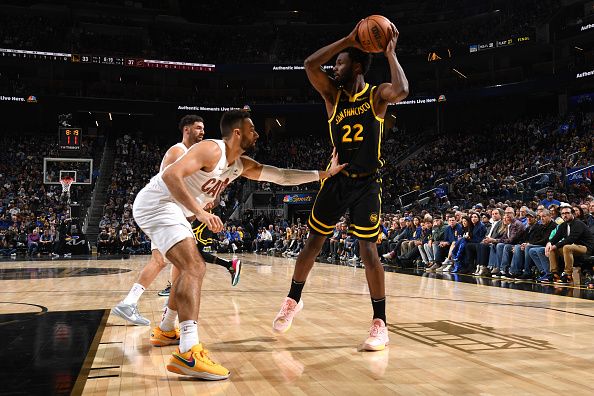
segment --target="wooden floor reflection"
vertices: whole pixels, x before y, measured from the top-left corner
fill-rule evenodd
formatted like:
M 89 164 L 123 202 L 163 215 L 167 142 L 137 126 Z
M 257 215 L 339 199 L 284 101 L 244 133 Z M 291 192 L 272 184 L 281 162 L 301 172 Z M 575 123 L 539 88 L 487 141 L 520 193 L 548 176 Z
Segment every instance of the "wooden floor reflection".
M 296 318 L 291 331 L 281 337 L 272 333 L 271 322 L 288 290 L 294 264 L 292 259 L 250 255 L 243 256 L 244 266 L 239 285 L 232 288 L 227 272 L 219 266 L 209 266 L 204 286 L 200 322 L 200 336 L 213 358 L 231 370 L 231 379 L 221 382 L 192 381 L 167 372 L 164 365 L 174 347 L 153 348 L 148 343 L 149 327 L 125 326 L 120 318 L 109 316 L 82 394 L 95 395 L 133 394 L 266 395 L 305 394 L 310 395 L 453 394 L 528 394 L 589 393 L 594 379 L 594 301 L 556 295 L 398 273 L 386 273 L 387 311 L 391 344 L 387 351 L 371 353 L 358 351 L 358 346 L 366 336 L 372 315 L 364 269 L 328 264 L 316 264 L 303 293 L 305 308 Z M 110 308 L 125 296 L 148 257 L 135 257 L 128 260 L 60 260 L 48 262 L 2 262 L 2 268 L 40 269 L 69 268 L 71 273 L 93 268 L 112 268 L 89 276 L 2 280 L 0 313 L 19 311 L 19 306 L 10 303 L 37 304 L 53 311 L 96 310 Z M 139 304 L 141 312 L 153 322 L 159 321 L 164 300 L 155 293 L 166 284 L 168 272 L 164 272 L 142 297 Z M 116 269 L 131 269 L 127 273 Z

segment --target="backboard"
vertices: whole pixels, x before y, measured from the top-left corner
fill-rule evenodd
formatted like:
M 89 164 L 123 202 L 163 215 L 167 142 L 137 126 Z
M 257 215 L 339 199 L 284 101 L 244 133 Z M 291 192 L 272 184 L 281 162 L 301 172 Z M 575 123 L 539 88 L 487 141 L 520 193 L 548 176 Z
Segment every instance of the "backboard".
M 50 158 L 44 158 L 43 170 L 44 184 L 52 184 L 59 185 L 61 179 L 67 175 L 73 178 L 74 180 L 73 184 L 88 185 L 92 184 L 93 160 L 91 159 L 73 158 Z

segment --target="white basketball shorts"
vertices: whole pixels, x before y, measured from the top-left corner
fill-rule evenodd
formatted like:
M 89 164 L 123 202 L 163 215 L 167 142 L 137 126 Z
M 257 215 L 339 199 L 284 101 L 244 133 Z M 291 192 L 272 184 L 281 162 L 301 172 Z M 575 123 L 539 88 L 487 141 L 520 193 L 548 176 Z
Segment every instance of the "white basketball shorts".
M 156 248 L 165 256 L 169 249 L 182 240 L 188 238 L 194 239 L 194 235 L 192 231 L 191 225 L 187 220 L 182 210 L 178 205 L 164 197 L 162 192 L 151 187 L 147 186 L 138 193 L 133 205 L 133 216 L 135 221 L 148 236 L 151 240 L 151 248 Z

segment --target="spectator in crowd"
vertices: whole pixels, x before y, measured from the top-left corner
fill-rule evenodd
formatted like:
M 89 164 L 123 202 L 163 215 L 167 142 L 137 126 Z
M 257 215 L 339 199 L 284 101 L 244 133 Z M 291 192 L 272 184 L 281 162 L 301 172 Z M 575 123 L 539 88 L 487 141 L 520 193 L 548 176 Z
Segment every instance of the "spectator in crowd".
M 589 213 L 587 217 L 586 218 L 586 223 L 588 226 L 591 232 L 594 233 L 594 200 L 592 200 L 589 204 Z
M 415 231 L 413 224 L 413 219 L 408 216 L 400 220 L 401 230 L 400 232 L 389 245 L 390 251 L 382 256 L 385 260 L 391 260 L 398 256 L 398 253 L 401 252 L 401 247 L 403 243 L 413 240 L 413 236 Z
M 560 206 L 561 202 L 555 199 L 554 198 L 554 193 L 552 189 L 547 189 L 546 194 L 546 198 L 542 200 L 541 200 L 540 204 L 544 206 L 547 209 L 549 209 L 550 205 L 555 205 Z
M 507 207 L 504 211 L 504 216 L 505 232 L 497 242 L 496 249 L 496 264 L 491 272 L 491 276 L 509 279 L 514 279 L 509 273 L 509 267 L 511 263 L 511 253 L 514 245 L 523 239 L 525 230 L 524 226 L 520 220 L 515 218 L 515 210 L 511 207 Z
M 0 255 L 7 257 L 16 257 L 16 246 L 15 242 L 11 238 L 8 229 L 0 229 Z
M 545 250 L 545 255 L 549 258 L 550 264 L 551 280 L 556 283 L 565 284 L 573 284 L 573 268 L 575 256 L 582 256 L 593 253 L 594 247 L 594 236 L 583 222 L 574 218 L 572 206 L 567 205 L 560 208 L 564 222 L 557 228 L 557 231 L 547 244 Z M 560 277 L 558 274 L 558 257 L 562 256 L 564 260 L 564 270 Z
M 436 262 L 442 262 L 442 265 L 435 271 L 442 272 L 448 272 L 453 265 L 453 261 L 450 256 L 451 249 L 453 248 L 454 244 L 463 233 L 462 225 L 456 222 L 456 218 L 453 214 L 448 216 L 448 226 L 445 228 L 443 240 L 438 243 L 439 247 L 436 258 Z
M 549 205 L 548 210 L 550 211 L 553 221 L 558 225 L 563 223 L 563 218 L 560 216 L 559 211 L 559 205 L 554 204 L 550 204 L 552 205 Z
M 414 216 L 412 219 L 412 235 L 410 239 L 402 242 L 400 249 L 400 255 L 403 256 L 407 254 L 410 251 L 414 249 L 419 245 L 416 243 L 422 239 L 422 229 L 421 218 L 418 216 Z
M 521 239 L 512 247 L 512 260 L 509 274 L 516 279 L 523 280 L 533 279 L 532 266 L 532 262 L 529 253 L 530 249 L 536 246 L 542 242 L 543 237 L 541 233 L 542 225 L 538 223 L 538 219 L 536 214 L 534 211 L 527 209 L 526 214 L 528 221 Z
M 39 246 L 39 251 L 45 253 L 49 253 L 49 254 L 53 253 L 52 248 L 52 247 L 54 243 L 55 235 L 55 231 L 52 227 L 52 229 L 44 229 L 40 237 Z
M 498 239 L 502 237 L 506 229 L 502 218 L 505 212 L 500 208 L 496 208 L 491 213 L 491 220 L 493 223 L 485 237 L 480 244 L 472 243 L 468 245 L 467 250 L 469 256 L 468 259 L 469 263 L 473 262 L 472 258 L 475 258 L 477 265 L 477 269 L 474 274 L 482 276 L 490 276 L 492 270 L 496 264 L 496 260 L 491 260 L 491 257 L 496 258 L 496 247 Z
M 40 237 L 39 234 L 39 230 L 36 228 L 34 228 L 31 233 L 30 232 L 27 236 L 27 245 L 29 257 L 38 254 Z
M 431 272 L 435 271 L 441 266 L 441 262 L 437 261 L 436 257 L 438 257 L 440 246 L 439 247 L 440 242 L 444 240 L 444 234 L 446 226 L 444 226 L 442 217 L 436 217 L 433 221 L 433 225 L 431 233 L 425 249 L 427 255 L 430 259 L 429 262 L 430 266 L 427 267 L 426 271 Z
M 466 248 L 469 243 L 473 243 L 478 244 L 485 238 L 487 230 L 479 218 L 479 214 L 475 212 L 468 216 L 464 216 L 462 224 L 464 232 L 462 237 L 456 243 L 455 252 L 453 252 L 453 256 L 455 267 L 451 272 L 454 273 L 468 273 L 471 269 L 473 263 L 469 263 L 466 253 Z
M 540 220 L 537 225 L 538 227 L 529 235 L 529 242 L 532 246 L 529 250 L 529 255 L 538 270 L 538 275 L 537 282 L 547 281 L 551 278 L 550 267 L 550 263 L 548 258 L 545 254 L 545 247 L 557 225 L 552 219 L 549 209 L 544 209 L 541 211 Z M 524 273 L 526 273 L 526 265 L 524 265 Z M 526 258 L 524 263 L 526 263 Z
M 423 238 L 417 247 L 423 264 L 427 269 L 433 265 L 433 255 L 432 244 L 433 234 L 434 220 L 427 218 L 423 220 L 424 228 L 424 233 Z
M 523 206 L 519 209 L 518 214 L 518 220 L 522 223 L 524 227 L 527 227 L 528 223 L 527 212 L 529 209 L 527 206 Z

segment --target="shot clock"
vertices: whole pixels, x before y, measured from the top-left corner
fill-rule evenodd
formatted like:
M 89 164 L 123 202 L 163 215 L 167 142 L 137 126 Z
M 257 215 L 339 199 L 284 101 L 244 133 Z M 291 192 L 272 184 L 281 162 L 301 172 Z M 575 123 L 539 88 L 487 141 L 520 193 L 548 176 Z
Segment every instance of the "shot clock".
M 71 127 L 59 127 L 59 144 L 60 150 L 80 150 L 81 146 L 82 130 L 81 128 Z

